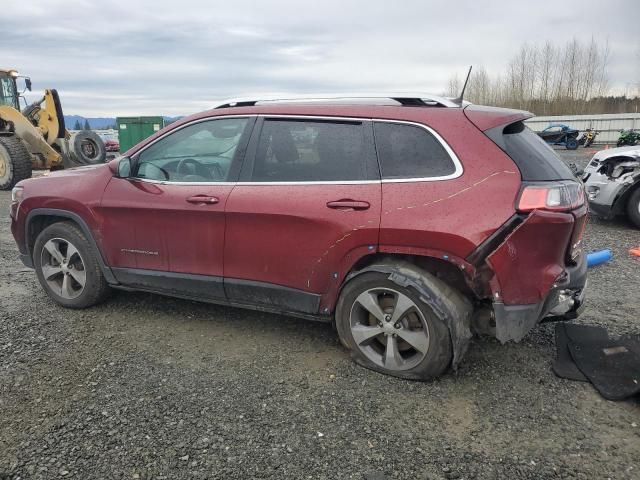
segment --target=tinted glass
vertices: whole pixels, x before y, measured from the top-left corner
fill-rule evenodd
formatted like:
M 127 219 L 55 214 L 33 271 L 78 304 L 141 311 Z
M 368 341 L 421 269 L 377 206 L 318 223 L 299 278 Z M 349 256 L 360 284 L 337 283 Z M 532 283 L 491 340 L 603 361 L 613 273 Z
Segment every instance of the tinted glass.
M 442 177 L 455 173 L 455 166 L 450 156 L 438 140 L 427 130 L 418 126 L 403 124 L 380 122 L 374 123 L 376 146 L 381 167 L 382 179 Z
M 232 161 L 248 120 L 247 118 L 229 118 L 201 122 L 183 128 L 161 139 L 142 152 L 138 157 L 138 168 L 136 177 L 141 178 L 164 181 L 197 182 L 220 182 L 227 181 Z
M 280 181 L 342 181 L 366 179 L 364 130 L 361 123 L 344 123 L 313 121 L 265 120 L 259 140 L 251 181 L 263 182 Z
M 535 133 L 520 121 L 506 126 L 502 126 L 486 131 L 486 135 L 490 138 L 507 153 L 519 168 L 523 181 L 541 181 L 573 179 L 574 175 L 567 165 L 563 162 L 551 147 Z

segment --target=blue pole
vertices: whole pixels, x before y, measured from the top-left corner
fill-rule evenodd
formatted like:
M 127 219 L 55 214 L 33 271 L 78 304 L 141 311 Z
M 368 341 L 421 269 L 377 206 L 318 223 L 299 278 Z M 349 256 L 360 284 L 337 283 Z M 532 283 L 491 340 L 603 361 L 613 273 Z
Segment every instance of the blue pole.
M 598 251 L 587 254 L 587 265 L 589 268 L 595 266 L 608 262 L 612 257 L 612 252 L 608 248 L 604 250 Z

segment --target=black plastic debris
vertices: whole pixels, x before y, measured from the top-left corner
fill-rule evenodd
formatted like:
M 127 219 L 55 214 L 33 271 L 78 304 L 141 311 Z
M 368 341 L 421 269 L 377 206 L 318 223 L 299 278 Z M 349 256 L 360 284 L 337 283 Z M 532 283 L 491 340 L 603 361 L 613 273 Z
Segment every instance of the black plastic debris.
M 609 338 L 607 331 L 603 327 L 562 323 L 557 323 L 556 328 L 556 341 L 557 355 L 552 367 L 555 374 L 562 378 L 581 381 L 590 381 L 603 397 L 609 400 L 622 400 L 640 393 L 640 335 L 626 336 L 615 338 Z

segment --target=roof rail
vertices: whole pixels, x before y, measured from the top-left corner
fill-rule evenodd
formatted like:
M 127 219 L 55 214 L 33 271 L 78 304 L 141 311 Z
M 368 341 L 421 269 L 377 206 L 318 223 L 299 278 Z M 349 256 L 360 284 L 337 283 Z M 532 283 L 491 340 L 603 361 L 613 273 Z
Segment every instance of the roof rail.
M 351 104 L 382 105 L 429 106 L 455 108 L 461 106 L 450 98 L 422 93 L 393 93 L 389 94 L 371 93 L 359 93 L 355 94 L 320 94 L 298 95 L 263 95 L 258 98 L 253 97 L 230 99 L 218 104 L 214 108 L 224 108 L 250 106 L 254 106 L 258 104 L 281 103 Z

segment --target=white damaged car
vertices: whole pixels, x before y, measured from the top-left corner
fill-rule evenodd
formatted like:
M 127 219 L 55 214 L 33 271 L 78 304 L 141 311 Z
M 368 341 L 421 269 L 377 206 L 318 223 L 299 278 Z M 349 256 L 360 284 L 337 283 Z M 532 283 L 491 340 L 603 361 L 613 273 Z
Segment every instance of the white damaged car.
M 599 216 L 607 218 L 626 214 L 630 220 L 636 227 L 640 228 L 640 146 L 628 146 L 599 151 L 593 157 L 585 169 L 582 175 L 589 203 L 590 211 Z

